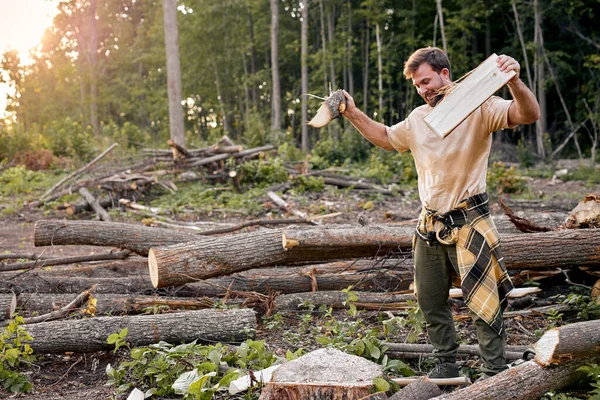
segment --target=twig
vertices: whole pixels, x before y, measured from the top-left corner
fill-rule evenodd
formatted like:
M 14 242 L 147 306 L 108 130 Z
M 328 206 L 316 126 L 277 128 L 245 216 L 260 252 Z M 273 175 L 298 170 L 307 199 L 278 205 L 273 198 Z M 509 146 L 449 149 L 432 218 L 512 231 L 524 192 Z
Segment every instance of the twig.
M 62 179 L 45 193 L 41 197 L 42 200 L 45 200 L 47 196 L 48 196 L 65 182 L 70 179 L 84 172 L 93 166 L 97 162 L 113 150 L 119 144 L 114 142 L 111 146 L 90 162 L 83 167 L 73 172 Z

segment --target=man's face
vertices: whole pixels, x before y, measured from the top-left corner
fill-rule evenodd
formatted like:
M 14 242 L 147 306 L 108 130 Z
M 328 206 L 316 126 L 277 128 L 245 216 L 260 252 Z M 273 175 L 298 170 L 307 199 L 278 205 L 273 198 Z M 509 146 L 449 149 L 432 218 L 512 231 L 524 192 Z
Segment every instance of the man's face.
M 439 73 L 434 71 L 427 62 L 421 64 L 413 74 L 412 77 L 413 84 L 417 90 L 418 94 L 422 97 L 429 106 L 434 107 L 443 98 L 443 94 L 439 94 L 439 90 L 451 82 L 449 78 L 449 70 L 445 68 Z

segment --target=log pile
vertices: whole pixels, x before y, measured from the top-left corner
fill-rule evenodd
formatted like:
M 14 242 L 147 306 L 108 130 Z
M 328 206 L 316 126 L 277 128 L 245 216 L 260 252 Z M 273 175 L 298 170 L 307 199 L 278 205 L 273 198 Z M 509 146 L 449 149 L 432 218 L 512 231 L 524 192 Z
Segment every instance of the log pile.
M 40 313 L 44 320 L 31 320 L 26 329 L 35 337 L 32 346 L 36 352 L 84 352 L 108 349 L 105 337 L 125 327 L 129 328 L 128 340 L 133 346 L 154 343 L 161 340 L 177 343 L 194 340 L 232 342 L 244 340 L 256 329 L 256 313 L 269 314 L 275 311 L 297 310 L 302 303 L 323 304 L 333 308 L 347 306 L 347 294 L 340 291 L 349 287 L 357 293 L 356 308 L 386 312 L 407 310 L 412 304 L 413 263 L 411 251 L 414 223 L 373 223 L 366 219 L 347 225 L 325 223 L 328 219 L 311 217 L 281 199 L 272 187 L 268 198 L 295 218 L 276 221 L 257 220 L 236 224 L 219 224 L 216 229 L 189 229 L 178 221 L 163 219 L 162 227 L 112 222 L 105 208 L 117 206 L 139 209 L 144 207 L 135 202 L 150 186 L 159 185 L 166 190 L 177 191 L 176 182 L 199 180 L 228 181 L 236 178 L 225 161 L 241 162 L 274 150 L 269 146 L 246 150 L 224 138 L 219 144 L 203 149 L 180 149 L 147 151 L 145 158 L 132 167 L 118 171 L 98 171 L 94 176 L 84 175 L 98 164 L 91 163 L 68 178 L 79 178 L 66 189 L 67 180 L 58 184 L 44 195 L 41 201 L 57 200 L 60 194 L 75 191 L 85 197 L 84 201 L 61 206 L 65 211 L 75 213 L 93 208 L 103 221 L 40 220 L 35 223 L 34 246 L 87 245 L 109 248 L 107 252 L 88 257 L 47 258 L 42 254 L 20 255 L 17 260 L 0 259 L 0 321 L 10 317 L 15 308 L 27 318 Z M 567 214 L 542 214 L 534 223 L 551 228 L 525 234 L 515 229 L 515 217 L 496 216 L 502 240 L 505 265 L 516 283 L 555 276 L 570 268 L 580 268 L 594 273 L 600 264 L 600 231 L 596 229 L 559 229 Z M 576 367 L 572 360 L 574 354 L 589 358 L 595 356 L 582 340 L 597 342 L 597 327 L 591 324 L 573 330 L 565 329 L 539 345 L 535 365 L 524 362 L 521 382 L 527 387 L 527 373 L 546 379 L 555 379 L 555 366 L 570 377 Z M 391 192 L 374 185 L 323 172 L 289 167 L 290 176 L 321 176 L 327 184 L 387 194 Z M 281 398 L 281 393 L 291 391 L 302 397 L 315 391 L 324 396 L 337 393 L 338 387 L 274 384 L 264 398 Z M 390 353 L 402 358 L 421 357 L 433 353 L 431 348 L 412 349 L 390 344 Z M 405 392 L 406 397 L 421 385 L 434 395 L 430 381 L 420 380 Z M 367 397 L 371 384 L 354 389 L 356 398 Z M 218 303 L 237 304 L 240 310 L 215 310 Z M 512 349 L 509 359 L 517 359 L 523 349 Z M 477 355 L 477 350 L 464 347 L 460 354 Z M 141 315 L 149 310 L 172 312 L 158 315 Z M 527 318 L 527 313 L 507 314 L 507 318 Z M 549 313 L 557 310 L 549 307 L 529 312 Z M 145 212 L 157 214 L 161 211 L 145 208 Z M 548 384 L 562 384 L 562 378 Z M 55 321 L 68 315 L 74 318 Z M 587 337 L 578 337 L 580 329 Z M 168 178 L 178 174 L 178 180 Z

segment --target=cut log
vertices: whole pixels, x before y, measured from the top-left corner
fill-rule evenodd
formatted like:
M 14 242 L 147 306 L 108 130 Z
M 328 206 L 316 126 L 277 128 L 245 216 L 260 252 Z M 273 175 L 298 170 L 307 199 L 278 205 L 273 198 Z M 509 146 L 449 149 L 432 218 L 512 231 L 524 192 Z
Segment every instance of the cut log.
M 515 71 L 505 72 L 501 71 L 498 66 L 496 54 L 492 54 L 486 60 L 473 70 L 461 81 L 457 85 L 453 87 L 451 92 L 440 102 L 433 109 L 424 119 L 426 123 L 436 135 L 442 138 L 446 137 L 457 126 L 486 101 L 490 97 L 510 80 L 515 75 Z
M 572 359 L 584 359 L 591 356 L 599 354 L 600 348 L 600 320 L 593 320 L 591 321 L 579 322 L 551 329 L 544 334 L 534 346 L 536 362 L 543 366 L 557 365 Z
M 111 220 L 110 216 L 106 211 L 99 203 L 96 199 L 86 188 L 83 187 L 79 189 L 79 193 L 96 213 L 99 219 L 106 222 L 110 222 Z
M 313 293 L 304 293 L 290 294 L 277 296 L 275 307 L 276 310 L 295 310 L 302 309 L 304 304 L 308 304 L 319 305 L 323 304 L 335 308 L 348 308 L 348 294 L 340 291 L 320 291 Z M 352 302 L 358 308 L 372 310 L 385 310 L 406 308 L 409 307 L 407 301 L 415 301 L 414 294 L 380 293 L 376 293 L 354 292 L 357 296 L 357 300 Z
M 266 384 L 261 393 L 260 400 L 293 400 L 298 399 L 309 400 L 338 399 L 357 400 L 369 395 L 373 388 L 372 380 L 383 375 L 381 366 L 361 357 L 347 354 L 332 348 L 317 350 L 282 365 L 274 372 L 271 381 Z
M 415 353 L 425 355 L 429 355 L 433 353 L 435 349 L 432 344 L 422 344 L 400 343 L 391 343 L 387 342 L 383 344 L 388 348 L 388 352 L 393 354 L 398 352 L 407 353 Z M 460 345 L 457 351 L 459 355 L 480 355 L 478 345 Z M 521 358 L 523 353 L 532 346 L 511 346 L 507 345 L 505 349 L 506 352 L 517 353 L 520 355 L 515 359 Z
M 265 146 L 249 149 L 242 151 L 234 153 L 230 153 L 220 154 L 214 156 L 201 159 L 197 161 L 191 162 L 188 166 L 193 167 L 200 166 L 227 159 L 228 158 L 240 158 L 248 156 L 253 156 L 261 153 L 266 151 L 274 149 L 274 145 L 265 145 Z
M 341 89 L 338 89 L 330 94 L 321 105 L 316 114 L 307 124 L 314 128 L 320 128 L 328 124 L 331 120 L 339 117 L 346 109 L 346 98 Z
M 77 296 L 69 302 L 64 306 L 60 308 L 46 313 L 41 315 L 33 316 L 24 319 L 24 324 L 34 324 L 54 320 L 63 318 L 79 308 L 83 303 L 87 302 L 90 296 L 95 289 L 95 286 L 93 286 L 89 289 L 84 291 Z M 0 322 L 0 327 L 6 324 Z
M 533 360 L 525 362 L 487 379 L 475 382 L 471 385 L 465 388 L 433 398 L 437 400 L 536 400 L 549 391 L 562 389 L 582 375 L 576 370 L 582 365 L 598 361 L 598 357 L 585 359 L 575 359 L 568 363 L 553 367 L 543 367 Z
M 121 252 L 115 252 L 85 256 L 77 256 L 58 258 L 47 258 L 40 260 L 27 262 L 6 264 L 4 263 L 0 263 L 0 272 L 14 271 L 24 269 L 29 269 L 35 267 L 41 268 L 49 266 L 72 264 L 84 262 L 125 259 L 130 255 L 130 251 L 123 251 Z
M 146 256 L 150 247 L 161 246 L 195 240 L 202 241 L 202 237 L 192 233 L 158 228 L 152 228 L 130 224 L 101 222 L 54 220 L 40 220 L 35 223 L 34 232 L 34 246 L 64 245 L 91 245 L 113 247 L 129 250 L 141 255 Z
M 283 264 L 287 265 L 334 260 L 356 257 L 381 256 L 398 250 L 399 245 L 411 246 L 412 231 L 404 228 L 376 227 L 360 227 L 362 228 L 338 229 L 290 230 L 287 236 L 280 230 L 239 234 L 231 237 L 207 238 L 200 242 L 191 242 L 165 247 L 151 249 L 149 253 L 149 266 L 152 282 L 155 287 L 164 287 L 233 273 L 249 269 Z
M 401 390 L 394 394 L 389 400 L 427 400 L 433 397 L 439 396 L 443 393 L 437 384 L 436 384 L 430 379 L 426 377 L 419 377 Z
M 17 304 L 17 299 L 15 293 L 10 292 L 12 293 L 0 294 L 0 322 L 12 318 L 14 314 Z
M 256 328 L 256 317 L 254 311 L 247 309 L 239 309 L 221 310 L 208 309 L 168 314 L 135 316 L 111 317 L 98 317 L 86 319 L 48 322 L 22 326 L 34 339 L 30 344 L 35 353 L 91 352 L 101 350 L 109 350 L 115 346 L 107 344 L 106 340 L 109 335 L 120 331 L 124 328 L 128 328 L 128 333 L 125 340 L 131 347 L 144 346 L 162 341 L 174 344 L 186 343 L 196 340 L 200 342 L 239 342 L 248 339 Z
M 573 210 L 565 222 L 564 226 L 569 229 L 590 228 L 600 228 L 600 195 L 596 194 L 588 194 Z
M 93 210 L 89 203 L 83 199 L 79 201 L 70 203 L 64 203 L 54 207 L 55 210 L 64 211 L 69 215 L 73 215 L 81 213 L 85 211 L 93 211 Z M 112 197 L 108 196 L 104 196 L 97 201 L 101 207 L 105 209 L 115 207 L 116 203 Z
M 505 236 L 501 237 L 502 249 L 507 269 L 513 270 L 520 269 L 548 269 L 570 267 L 574 266 L 581 267 L 589 266 L 597 268 L 600 264 L 600 229 L 581 229 L 577 230 L 565 230 L 535 233 L 524 235 Z
M 146 309 L 159 306 L 164 306 L 170 309 L 204 309 L 214 307 L 216 301 L 207 297 L 199 298 L 189 298 L 116 294 L 112 293 L 100 293 L 93 296 L 96 300 L 95 309 L 95 315 L 125 315 L 138 314 L 144 312 Z M 25 293 L 21 293 L 17 299 L 17 306 L 19 307 L 21 316 L 34 313 L 46 314 L 64 306 L 73 300 L 73 294 Z
M 79 293 L 95 284 L 97 287 L 94 293 L 153 293 L 153 288 L 147 276 L 141 277 L 101 278 L 68 277 L 54 276 L 46 276 L 42 274 L 28 274 L 24 275 L 20 275 L 9 280 L 4 280 L 0 281 L 0 293 L 6 293 L 12 291 L 16 293 Z

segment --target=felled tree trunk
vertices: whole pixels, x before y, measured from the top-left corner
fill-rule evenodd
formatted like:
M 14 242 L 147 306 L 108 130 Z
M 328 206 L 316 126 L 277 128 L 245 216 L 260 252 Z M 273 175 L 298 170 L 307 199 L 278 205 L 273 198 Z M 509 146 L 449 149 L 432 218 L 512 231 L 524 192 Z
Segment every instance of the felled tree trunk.
M 229 237 L 207 238 L 203 240 L 164 247 L 154 248 L 149 251 L 149 265 L 152 282 L 155 287 L 178 285 L 195 280 L 210 278 L 250 269 L 281 264 L 291 265 L 312 262 L 319 262 L 356 257 L 382 256 L 400 249 L 411 249 L 411 239 L 406 228 L 384 227 L 362 227 L 356 228 L 300 230 L 290 230 L 285 233 L 280 230 L 246 233 Z
M 542 336 L 534 346 L 536 354 L 535 361 L 543 366 L 557 365 L 575 358 L 581 359 L 597 354 L 600 347 L 600 320 L 592 320 L 583 322 L 575 323 L 556 328 L 551 329 Z
M 600 263 L 600 229 L 581 229 L 577 230 L 562 230 L 501 237 L 502 247 L 507 269 L 548 269 L 564 267 L 583 267 L 587 266 L 598 267 Z
M 89 352 L 110 349 L 114 346 L 107 344 L 106 340 L 110 334 L 119 332 L 124 328 L 128 328 L 128 333 L 125 340 L 131 347 L 143 346 L 163 341 L 173 344 L 186 343 L 195 340 L 211 342 L 237 342 L 245 340 L 249 337 L 249 333 L 256 329 L 256 317 L 254 311 L 249 309 L 223 310 L 209 309 L 169 314 L 115 317 L 100 317 L 85 319 L 48 322 L 23 326 L 31 335 L 34 339 L 30 344 L 35 353 Z
M 95 284 L 97 286 L 94 293 L 137 293 L 152 292 L 153 288 L 148 278 L 139 276 L 115 278 L 98 278 L 49 276 L 41 274 L 27 274 L 12 278 L 14 279 L 0 281 L 0 293 L 6 293 L 12 291 L 16 293 L 79 293 Z
M 440 396 L 432 398 L 438 400 L 536 400 L 549 391 L 561 389 L 575 380 L 578 374 L 577 370 L 581 365 L 597 361 L 598 357 L 594 359 L 575 359 L 568 363 L 553 367 L 543 367 L 532 360 L 521 364 L 499 374 L 481 381 L 474 382 L 471 386 Z
M 145 309 L 155 307 L 163 306 L 173 309 L 188 309 L 190 310 L 212 308 L 216 301 L 206 297 L 202 298 L 190 298 L 136 295 L 131 295 L 108 293 L 93 294 L 96 301 L 95 308 L 95 315 L 102 315 L 108 314 L 113 315 L 136 314 L 142 313 Z M 73 300 L 74 295 L 68 294 L 28 293 L 23 293 L 18 296 L 17 303 L 21 310 L 22 315 L 34 313 L 45 314 L 64 306 Z
M 389 400 L 427 400 L 433 397 L 441 395 L 442 392 L 438 385 L 434 383 L 427 377 L 420 377 L 393 395 Z
M 277 296 L 275 306 L 276 310 L 294 310 L 301 309 L 303 304 L 307 302 L 314 305 L 325 304 L 334 308 L 343 308 L 348 307 L 348 294 L 340 291 L 318 291 L 320 292 L 290 294 Z M 390 310 L 404 308 L 408 306 L 407 301 L 415 301 L 414 294 L 375 293 L 355 292 L 357 300 L 351 302 L 359 308 L 374 310 Z
M 161 246 L 195 240 L 202 241 L 203 237 L 190 233 L 158 228 L 151 228 L 129 224 L 100 222 L 82 221 L 42 220 L 36 222 L 34 230 L 34 246 L 64 245 L 90 245 L 116 247 L 129 250 L 141 255 L 146 256 L 150 247 Z

